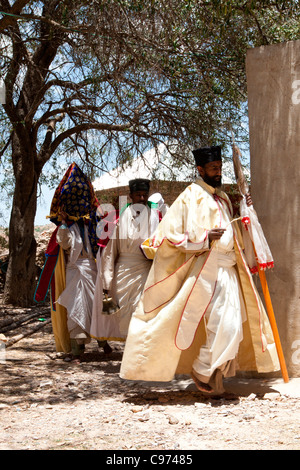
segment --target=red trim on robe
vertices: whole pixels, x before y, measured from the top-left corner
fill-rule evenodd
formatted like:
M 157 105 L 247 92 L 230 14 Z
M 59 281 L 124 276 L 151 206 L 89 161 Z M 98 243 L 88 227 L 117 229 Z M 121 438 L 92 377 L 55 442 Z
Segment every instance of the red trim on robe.
M 52 234 L 45 253 L 46 259 L 39 280 L 34 296 L 34 301 L 39 302 L 45 301 L 47 295 L 50 287 L 52 299 L 55 299 L 55 289 L 54 274 L 55 268 L 57 261 L 60 248 L 56 240 L 57 231 L 59 227 L 57 227 Z

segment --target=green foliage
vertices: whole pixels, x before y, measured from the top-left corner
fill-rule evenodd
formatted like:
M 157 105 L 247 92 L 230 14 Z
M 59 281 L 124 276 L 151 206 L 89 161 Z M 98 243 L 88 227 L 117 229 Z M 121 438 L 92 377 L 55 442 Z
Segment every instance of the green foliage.
M 0 34 L 0 77 L 5 83 L 5 102 L 0 109 L 0 136 L 1 182 L 11 195 L 10 182 L 13 189 L 13 197 L 9 236 L 11 262 L 6 280 L 4 296 L 7 302 L 26 305 L 32 301 L 35 275 L 35 256 L 33 227 L 39 184 L 48 180 L 53 188 L 71 162 L 75 161 L 92 179 L 98 174 L 141 155 L 150 148 L 157 148 L 161 142 L 179 143 L 172 160 L 176 168 L 190 163 L 190 147 L 209 144 L 221 144 L 226 149 L 231 143 L 231 126 L 238 143 L 247 145 L 247 136 L 245 56 L 248 48 L 297 38 L 299 31 L 299 2 L 243 1 L 151 0 L 30 0 L 13 3 L 14 14 L 8 2 L 1 2 Z M 13 281 L 22 277 L 22 287 Z
M 249 47 L 299 38 L 299 2 L 246 1 L 146 0 L 92 0 L 88 2 L 78 0 L 58 2 L 51 1 L 30 1 L 15 19 L 15 23 L 4 30 L 1 46 L 1 76 L 6 82 L 8 103 L 0 111 L 1 133 L 0 155 L 4 166 L 15 167 L 10 145 L 6 145 L 13 130 L 18 130 L 21 122 L 32 145 L 32 154 L 40 170 L 50 160 L 53 164 L 53 170 L 41 175 L 41 182 L 50 179 L 50 185 L 55 185 L 63 170 L 74 159 L 91 175 L 96 175 L 142 153 L 146 149 L 167 140 L 175 140 L 186 146 L 216 143 L 229 146 L 231 138 L 227 123 L 233 126 L 238 142 L 247 146 L 246 99 L 245 55 Z M 5 186 L 15 183 L 10 171 L 2 181 Z M 183 153 L 177 157 L 177 165 L 186 158 Z M 51 46 L 53 54 L 46 64 L 46 57 Z
M 3 248 L 8 248 L 8 242 L 6 238 L 1 235 L 0 236 L 0 247 Z

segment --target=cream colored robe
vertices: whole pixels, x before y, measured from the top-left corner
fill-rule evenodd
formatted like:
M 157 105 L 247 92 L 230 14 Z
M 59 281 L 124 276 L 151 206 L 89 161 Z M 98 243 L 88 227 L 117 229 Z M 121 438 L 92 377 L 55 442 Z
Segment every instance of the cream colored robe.
M 132 314 L 138 303 L 152 263 L 143 253 L 140 247 L 141 243 L 152 234 L 159 224 L 159 215 L 157 210 L 143 205 L 129 205 L 121 215 L 111 238 L 101 255 L 98 251 L 97 260 L 98 272 L 94 300 L 92 326 L 91 333 L 93 337 L 102 340 L 108 339 L 125 341 Z M 102 315 L 103 289 L 108 290 L 116 303 L 120 308 L 117 313 L 110 315 Z M 99 332 L 98 336 L 93 332 L 97 330 Z
M 232 211 L 230 200 L 224 192 L 209 186 L 200 179 L 189 186 L 175 201 L 151 238 L 142 244 L 145 255 L 154 260 L 140 301 L 131 321 L 120 371 L 120 376 L 125 379 L 133 380 L 166 381 L 172 380 L 175 373 L 190 373 L 193 363 L 206 339 L 203 317 L 212 298 L 217 277 L 215 266 L 216 249 L 208 247 L 208 230 L 222 225 L 220 205 L 228 205 L 228 213 Z M 275 343 L 267 315 L 254 283 L 242 250 L 243 244 L 237 221 L 229 226 L 233 228 L 234 248 L 237 263 L 236 268 L 242 295 L 246 308 L 246 318 L 243 324 L 243 338 L 240 343 L 237 360 L 241 370 L 268 372 L 280 369 Z

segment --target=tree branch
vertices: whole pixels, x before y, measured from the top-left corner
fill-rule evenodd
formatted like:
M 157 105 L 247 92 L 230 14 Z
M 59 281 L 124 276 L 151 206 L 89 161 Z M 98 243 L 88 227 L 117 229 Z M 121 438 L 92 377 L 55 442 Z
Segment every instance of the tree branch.
M 2 11 L 1 10 L 1 14 L 5 16 L 0 20 L 0 33 L 2 32 L 10 26 L 17 22 L 18 16 L 26 5 L 30 3 L 31 0 L 16 0 L 14 4 L 11 7 L 8 1 L 4 1 L 2 0 L 1 3 L 1 8 L 7 9 L 6 10 L 6 12 Z

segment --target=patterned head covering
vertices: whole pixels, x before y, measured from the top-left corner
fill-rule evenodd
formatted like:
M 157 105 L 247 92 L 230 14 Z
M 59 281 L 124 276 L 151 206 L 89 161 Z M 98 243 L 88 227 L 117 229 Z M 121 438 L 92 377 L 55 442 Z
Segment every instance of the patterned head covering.
M 75 222 L 82 220 L 88 225 L 89 237 L 92 249 L 95 256 L 98 248 L 97 242 L 96 227 L 97 224 L 96 213 L 99 203 L 97 199 L 91 182 L 78 166 L 75 162 L 70 166 L 56 189 L 51 203 L 50 214 L 48 217 L 51 221 L 57 225 L 60 225 L 61 221 L 60 211 L 66 212 L 71 225 Z

